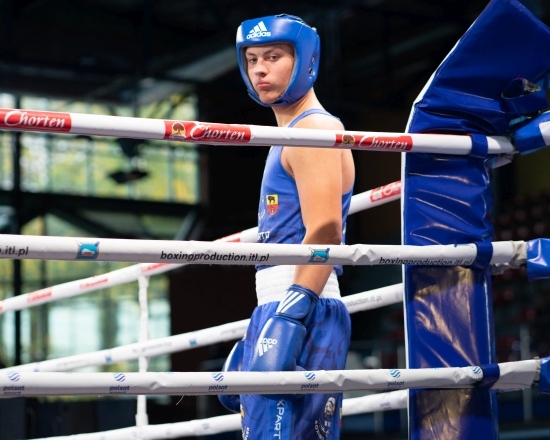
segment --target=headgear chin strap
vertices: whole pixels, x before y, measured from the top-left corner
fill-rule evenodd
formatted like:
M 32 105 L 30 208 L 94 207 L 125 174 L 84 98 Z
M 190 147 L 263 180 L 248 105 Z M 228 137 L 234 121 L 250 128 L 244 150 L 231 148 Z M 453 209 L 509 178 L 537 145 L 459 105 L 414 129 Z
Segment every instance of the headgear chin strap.
M 260 104 L 267 107 L 287 105 L 295 102 L 302 98 L 312 87 L 316 79 L 319 64 L 320 48 L 320 39 L 315 29 L 309 26 L 301 18 L 291 15 L 281 14 L 279 15 L 262 17 L 245 21 L 240 25 L 237 31 L 236 43 L 238 60 L 240 71 L 251 98 Z M 245 48 L 249 46 L 274 44 L 275 43 L 288 43 L 292 45 L 295 53 L 294 68 L 288 87 L 282 95 L 273 103 L 266 103 L 262 102 L 253 87 L 248 76 L 247 67 L 247 61 L 244 55 Z

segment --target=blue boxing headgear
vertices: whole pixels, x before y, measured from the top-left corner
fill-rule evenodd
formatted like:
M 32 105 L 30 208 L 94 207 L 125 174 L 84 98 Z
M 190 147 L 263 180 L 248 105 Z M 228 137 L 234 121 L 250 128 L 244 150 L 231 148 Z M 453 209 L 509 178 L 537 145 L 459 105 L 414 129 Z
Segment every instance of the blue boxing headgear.
M 291 104 L 303 97 L 311 88 L 316 80 L 319 63 L 320 49 L 320 39 L 315 29 L 309 26 L 301 18 L 291 15 L 282 14 L 278 15 L 262 17 L 245 21 L 240 25 L 237 31 L 236 43 L 238 60 L 240 71 L 251 98 L 260 104 L 267 107 Z M 275 102 L 267 104 L 262 102 L 253 87 L 248 76 L 247 67 L 247 61 L 244 55 L 245 48 L 249 46 L 274 44 L 275 43 L 290 43 L 294 49 L 294 68 L 287 89 Z

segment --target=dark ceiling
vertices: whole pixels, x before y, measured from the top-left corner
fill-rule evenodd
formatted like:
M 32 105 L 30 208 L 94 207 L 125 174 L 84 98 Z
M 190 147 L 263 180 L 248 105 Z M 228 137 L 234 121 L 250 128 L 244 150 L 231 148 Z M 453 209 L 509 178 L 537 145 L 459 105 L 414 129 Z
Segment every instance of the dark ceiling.
M 190 0 L 0 0 L 0 90 L 50 96 L 118 102 L 150 102 L 189 85 L 220 83 L 228 88 L 243 88 L 236 74 L 236 58 L 233 50 L 236 27 L 245 19 L 282 12 L 298 15 L 319 29 L 322 39 L 322 65 L 319 84 L 327 86 L 326 98 L 345 108 L 357 106 L 357 96 L 375 105 L 399 103 L 410 90 L 417 90 L 486 5 L 487 0 L 342 0 L 338 1 L 312 0 L 278 1 Z M 525 0 L 545 20 L 550 12 L 536 0 Z

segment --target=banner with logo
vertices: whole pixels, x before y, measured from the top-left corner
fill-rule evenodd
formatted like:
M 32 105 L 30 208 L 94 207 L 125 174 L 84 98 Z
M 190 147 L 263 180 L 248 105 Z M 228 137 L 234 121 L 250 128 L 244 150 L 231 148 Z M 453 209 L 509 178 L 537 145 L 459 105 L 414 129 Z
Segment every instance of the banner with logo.
M 25 259 L 105 261 L 131 262 L 242 265 L 268 264 L 277 265 L 289 264 L 334 265 L 342 264 L 357 265 L 399 265 L 408 264 L 424 266 L 469 266 L 477 262 L 479 246 L 474 243 L 426 246 L 412 245 L 317 245 L 205 242 L 197 241 L 139 240 L 74 237 L 12 235 L 4 234 L 0 236 L 0 258 L 9 259 Z M 525 260 L 527 255 L 517 255 L 518 251 L 525 252 L 525 247 L 510 241 L 489 243 L 491 264 L 507 263 L 519 258 Z M 104 283 L 103 279 L 100 275 L 95 282 Z
M 473 141 L 469 136 L 426 134 L 345 131 L 339 130 L 314 130 L 295 128 L 212 123 L 193 121 L 180 121 L 100 115 L 12 109 L 0 109 L 0 130 L 33 131 L 76 135 L 122 137 L 141 139 L 178 141 L 182 142 L 229 145 L 246 145 L 269 146 L 276 145 L 320 147 L 380 151 L 434 153 L 468 155 L 472 149 Z M 486 141 L 491 154 L 501 154 L 512 153 L 516 149 L 505 137 L 487 137 Z

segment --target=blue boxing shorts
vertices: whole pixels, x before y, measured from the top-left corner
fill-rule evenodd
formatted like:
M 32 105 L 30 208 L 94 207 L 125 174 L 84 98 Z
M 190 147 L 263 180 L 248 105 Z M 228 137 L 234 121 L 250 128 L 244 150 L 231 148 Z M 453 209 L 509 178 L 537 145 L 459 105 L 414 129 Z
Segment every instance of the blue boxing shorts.
M 329 394 L 304 394 L 302 398 L 293 401 L 268 399 L 259 395 L 240 395 L 243 440 L 338 440 L 340 436 L 342 393 Z M 340 299 L 336 276 L 333 272 L 316 306 L 314 318 L 307 332 L 303 350 L 298 364 L 307 371 L 344 369 L 350 340 L 351 324 L 348 310 Z M 274 297 L 281 299 L 293 276 L 293 266 L 275 266 L 258 272 L 256 281 L 259 304 L 254 311 L 246 334 L 243 358 L 243 371 L 247 371 L 258 336 L 267 320 L 273 316 L 279 303 Z

